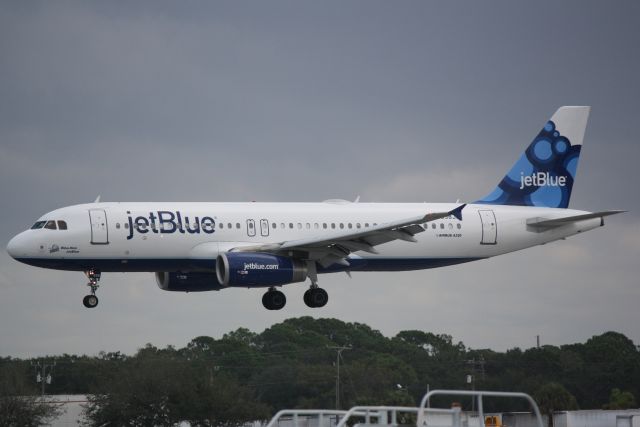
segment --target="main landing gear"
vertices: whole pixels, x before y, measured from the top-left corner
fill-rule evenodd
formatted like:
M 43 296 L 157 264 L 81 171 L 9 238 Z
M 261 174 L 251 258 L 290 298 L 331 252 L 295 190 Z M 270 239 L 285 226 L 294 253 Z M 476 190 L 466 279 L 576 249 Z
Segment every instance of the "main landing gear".
M 326 291 L 318 286 L 315 282 L 304 294 L 303 300 L 308 307 L 317 308 L 325 306 L 328 301 L 328 295 Z M 276 290 L 273 286 L 262 296 L 262 303 L 265 308 L 269 310 L 281 310 L 286 304 L 286 297 L 283 292 Z
M 280 310 L 285 306 L 286 302 L 286 296 L 282 292 L 275 289 L 276 288 L 271 287 L 262 297 L 262 303 L 265 308 L 269 310 Z
M 84 272 L 88 278 L 90 282 L 86 285 L 91 288 L 91 294 L 84 297 L 83 300 L 83 305 L 88 308 L 95 308 L 98 304 L 98 299 L 96 295 L 96 291 L 99 287 L 98 282 L 101 276 L 101 272 L 99 270 L 91 269 Z
M 310 288 L 304 294 L 303 299 L 306 305 L 311 308 L 317 308 L 322 307 L 326 305 L 328 301 L 328 295 L 326 291 L 318 286 L 317 283 L 313 283 Z

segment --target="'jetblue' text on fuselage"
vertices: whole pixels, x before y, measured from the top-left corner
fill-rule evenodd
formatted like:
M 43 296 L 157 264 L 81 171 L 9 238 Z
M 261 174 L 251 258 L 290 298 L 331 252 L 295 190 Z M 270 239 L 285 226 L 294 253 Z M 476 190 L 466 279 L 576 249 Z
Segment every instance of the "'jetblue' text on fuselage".
M 130 211 L 127 210 L 129 234 L 127 237 L 128 240 L 132 239 L 135 231 L 141 234 L 145 234 L 149 232 L 167 234 L 178 232 L 179 233 L 200 234 L 201 231 L 208 234 L 213 234 L 215 231 L 215 221 L 212 217 L 204 216 L 201 218 L 197 216 L 183 216 L 180 211 L 159 211 L 151 212 L 147 215 L 133 217 Z

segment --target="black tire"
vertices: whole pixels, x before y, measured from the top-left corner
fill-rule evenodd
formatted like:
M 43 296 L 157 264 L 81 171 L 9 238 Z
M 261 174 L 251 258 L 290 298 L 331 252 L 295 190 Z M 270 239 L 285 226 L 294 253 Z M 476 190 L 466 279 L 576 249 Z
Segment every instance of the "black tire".
M 309 289 L 304 293 L 303 300 L 304 302 L 308 307 L 313 308 L 315 307 L 311 298 L 312 290 L 313 289 Z
M 99 301 L 96 295 L 88 295 L 83 298 L 83 305 L 88 308 L 93 308 L 97 306 Z
M 283 308 L 286 304 L 286 297 L 283 292 L 277 291 L 270 291 L 269 293 L 271 294 L 270 298 L 271 302 L 272 310 L 279 310 Z
M 273 310 L 273 309 L 270 302 L 270 295 L 269 297 L 270 291 L 269 291 L 265 293 L 262 298 L 262 303 L 265 309 L 269 310 Z
M 313 305 L 313 307 L 317 308 L 322 307 L 326 305 L 328 301 L 328 294 L 324 289 L 320 288 L 314 288 L 316 289 L 311 289 L 310 300 Z

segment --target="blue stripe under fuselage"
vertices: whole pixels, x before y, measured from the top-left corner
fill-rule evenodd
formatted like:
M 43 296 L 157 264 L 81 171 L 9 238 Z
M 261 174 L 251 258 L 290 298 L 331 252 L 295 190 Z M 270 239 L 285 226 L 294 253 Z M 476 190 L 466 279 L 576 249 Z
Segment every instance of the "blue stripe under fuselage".
M 45 268 L 72 271 L 85 271 L 91 269 L 97 269 L 103 272 L 146 272 L 169 271 L 215 271 L 215 260 L 206 259 L 79 259 L 27 258 L 15 258 L 19 261 L 29 265 Z M 464 263 L 477 260 L 482 258 L 377 258 L 348 258 L 350 266 L 335 264 L 325 268 L 318 265 L 318 272 L 323 273 L 349 271 L 401 271 L 427 269 Z

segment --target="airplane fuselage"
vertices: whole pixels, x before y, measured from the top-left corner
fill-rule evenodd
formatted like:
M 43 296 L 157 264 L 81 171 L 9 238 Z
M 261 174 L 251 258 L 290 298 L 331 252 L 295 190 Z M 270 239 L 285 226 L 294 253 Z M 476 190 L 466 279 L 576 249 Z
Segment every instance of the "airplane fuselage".
M 56 221 L 56 229 L 42 228 L 25 230 L 10 242 L 9 251 L 15 259 L 31 265 L 53 269 L 82 271 L 97 269 L 104 272 L 215 271 L 217 254 L 239 247 L 316 237 L 374 227 L 396 218 L 413 217 L 429 212 L 449 211 L 458 204 L 424 203 L 325 203 L 97 203 L 72 206 L 53 211 L 41 217 L 38 222 Z M 537 207 L 471 204 L 464 208 L 461 221 L 452 216 L 423 224 L 425 231 L 415 235 L 416 243 L 397 240 L 377 246 L 377 255 L 359 250 L 346 257 L 350 266 L 338 264 L 318 269 L 318 273 L 336 271 L 391 271 L 433 268 L 487 258 L 565 238 L 603 225 L 601 218 L 593 218 L 542 231 L 527 225 L 527 220 L 538 217 L 548 219 L 588 213 L 583 211 Z M 57 221 L 65 221 L 67 230 L 58 230 Z

